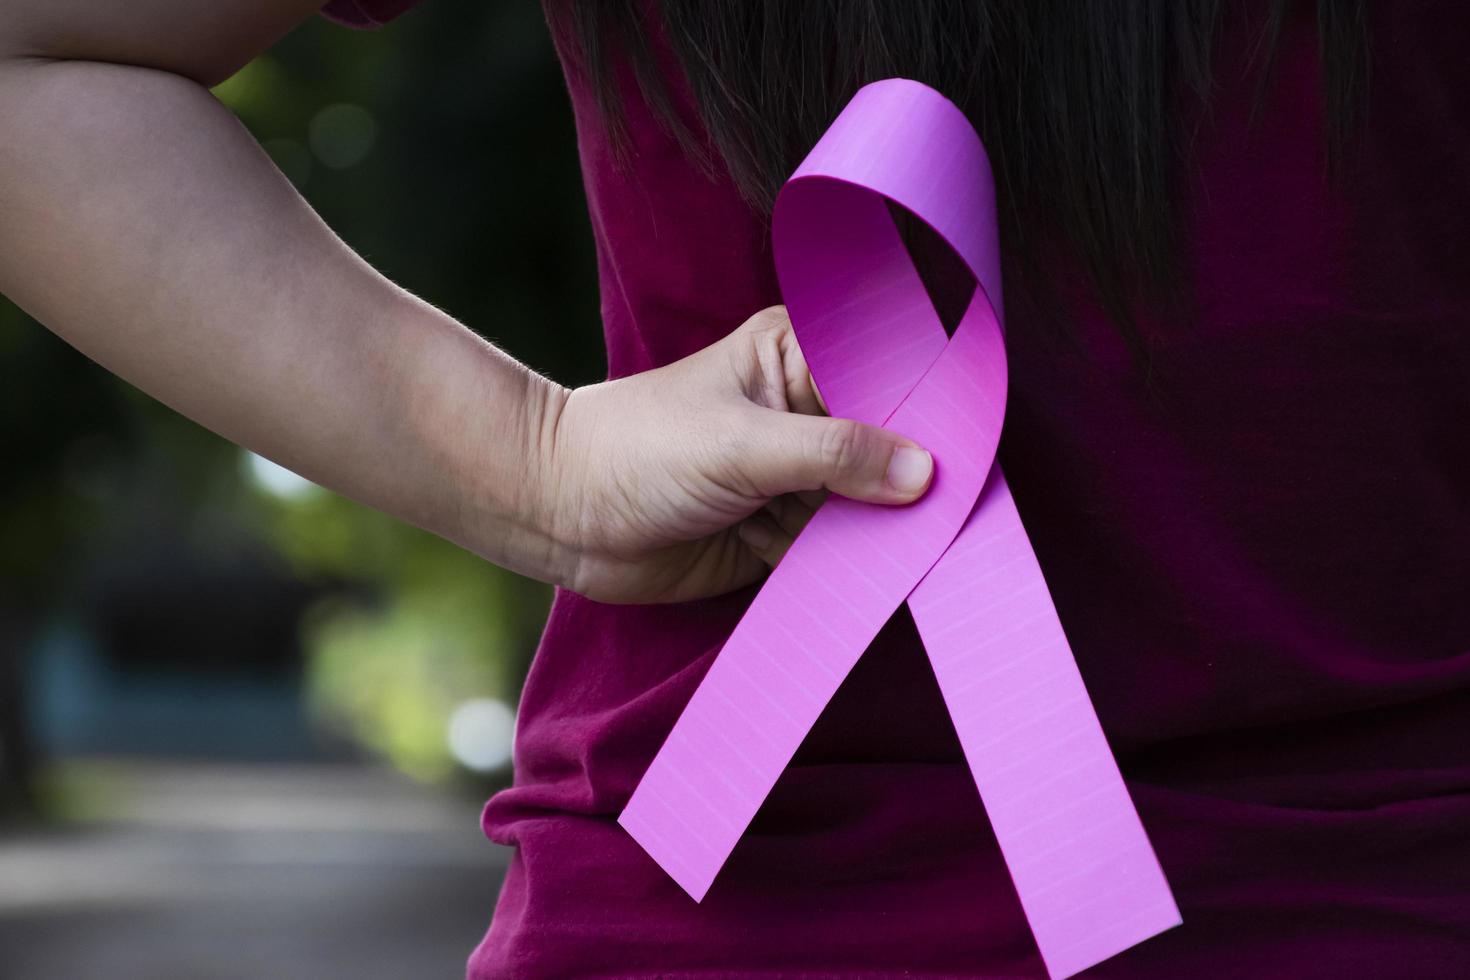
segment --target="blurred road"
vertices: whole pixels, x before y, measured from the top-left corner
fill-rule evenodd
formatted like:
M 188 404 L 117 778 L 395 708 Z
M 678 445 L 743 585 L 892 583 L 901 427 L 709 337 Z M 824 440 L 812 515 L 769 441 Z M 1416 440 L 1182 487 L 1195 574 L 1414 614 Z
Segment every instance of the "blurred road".
M 461 978 L 468 954 L 487 929 L 509 852 L 480 836 L 477 804 L 412 784 L 387 770 L 335 765 L 109 763 L 87 763 L 88 815 L 61 828 L 0 835 L 0 977 L 4 980 L 280 980 Z

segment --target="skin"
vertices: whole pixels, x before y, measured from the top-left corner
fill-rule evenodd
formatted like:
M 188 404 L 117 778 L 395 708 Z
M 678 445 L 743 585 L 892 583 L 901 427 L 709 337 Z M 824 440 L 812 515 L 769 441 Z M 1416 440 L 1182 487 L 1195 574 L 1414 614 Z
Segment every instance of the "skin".
M 780 557 L 828 490 L 873 503 L 902 505 L 924 493 L 933 474 L 931 457 L 899 434 L 825 415 L 783 309 L 763 310 L 711 348 L 646 374 L 570 390 L 534 373 L 442 312 L 386 280 L 337 238 L 300 197 L 238 121 L 207 92 L 319 8 L 322 0 L 0 0 L 0 291 L 87 356 L 197 422 L 334 490 L 454 541 L 490 561 L 606 602 L 676 602 L 720 593 L 754 582 Z

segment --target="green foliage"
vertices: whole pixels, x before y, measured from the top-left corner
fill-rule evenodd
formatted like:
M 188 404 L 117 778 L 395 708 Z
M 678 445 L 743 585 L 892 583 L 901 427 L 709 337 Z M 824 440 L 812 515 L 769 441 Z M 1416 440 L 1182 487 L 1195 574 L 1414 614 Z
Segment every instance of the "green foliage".
M 7 462 L 0 483 L 0 596 L 36 622 L 68 606 L 98 555 L 125 530 L 199 552 L 265 544 L 299 577 L 327 591 L 302 624 L 310 702 L 321 719 L 424 779 L 446 775 L 445 715 L 467 697 L 493 697 L 514 703 L 550 593 L 430 536 L 323 491 L 282 498 L 251 487 L 239 451 L 112 377 L 0 301 L 0 450 Z M 314 19 L 215 90 L 334 229 L 391 278 L 484 332 L 509 352 L 568 384 L 595 380 L 603 374 L 593 256 L 565 87 L 536 4 L 427 4 L 382 31 L 355 32 Z
M 514 704 L 523 665 L 546 613 L 550 590 L 485 562 L 459 548 L 332 494 L 321 492 L 269 503 L 271 538 L 302 576 L 367 586 L 366 595 L 343 592 L 321 601 L 309 613 L 304 624 L 309 701 L 321 723 L 353 738 L 417 778 L 429 780 L 447 777 L 454 769 L 445 740 L 445 721 L 456 706 L 471 698 L 489 697 Z

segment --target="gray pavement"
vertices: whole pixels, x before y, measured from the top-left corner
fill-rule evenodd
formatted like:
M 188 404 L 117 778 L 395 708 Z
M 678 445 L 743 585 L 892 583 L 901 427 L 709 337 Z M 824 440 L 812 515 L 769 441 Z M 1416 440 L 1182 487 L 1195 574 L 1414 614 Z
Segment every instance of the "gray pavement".
M 90 788 L 86 816 L 49 829 L 0 835 L 0 980 L 297 980 L 462 977 L 464 960 L 487 928 L 509 853 L 479 835 L 477 803 L 415 785 L 388 771 L 353 766 L 173 764 L 98 762 L 77 783 Z

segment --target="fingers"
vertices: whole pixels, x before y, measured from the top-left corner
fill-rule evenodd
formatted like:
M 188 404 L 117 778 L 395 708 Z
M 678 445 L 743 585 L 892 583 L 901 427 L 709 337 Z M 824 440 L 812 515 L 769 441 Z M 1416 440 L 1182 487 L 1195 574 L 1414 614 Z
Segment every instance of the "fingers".
M 794 537 L 799 534 L 813 516 L 816 507 L 801 498 L 806 494 L 789 494 L 774 498 L 765 505 L 764 509 L 788 536 Z
M 813 399 L 816 405 L 816 411 L 806 414 L 814 414 L 829 415 L 830 411 L 820 391 L 817 387 L 814 379 L 808 371 L 805 376 L 806 383 L 810 390 Z
M 899 434 L 848 419 L 835 419 L 754 409 L 748 423 L 753 427 L 746 443 L 746 458 L 739 461 L 763 497 L 798 491 L 828 490 L 854 499 L 883 504 L 911 503 L 928 489 L 934 472 L 931 454 Z
M 807 510 L 814 513 L 828 497 L 828 492 L 824 490 L 817 490 L 813 491 L 801 491 L 792 495 L 805 506 Z
M 742 375 L 744 388 L 758 407 L 741 419 L 754 431 L 744 431 L 731 445 L 743 457 L 734 461 L 736 469 L 759 495 L 768 497 L 791 492 L 828 490 L 869 503 L 909 504 L 927 490 L 933 474 L 933 457 L 904 436 L 851 420 L 826 418 L 826 407 L 812 379 L 784 307 L 771 307 L 753 316 L 736 333 L 731 350 L 745 351 L 731 362 Z
M 808 415 L 826 415 L 827 408 L 814 382 L 784 306 L 773 306 L 759 312 L 746 321 L 731 339 L 743 353 L 736 362 L 757 376 L 752 388 L 758 402 L 772 408 L 779 407 L 796 413 Z
M 779 343 L 782 355 L 782 363 L 787 403 L 791 411 L 806 415 L 828 415 L 827 407 L 816 386 L 789 320 L 783 316 L 784 330 L 781 334 Z M 781 307 L 783 315 L 786 308 Z
M 782 495 L 768 502 L 763 509 L 742 523 L 737 531 L 741 540 L 757 557 L 773 568 L 782 558 L 825 498 L 825 494 L 815 493 Z
M 779 562 L 793 542 L 794 538 L 785 532 L 776 521 L 762 510 L 748 518 L 739 525 L 737 533 L 740 539 L 748 549 L 769 566 L 774 568 Z

